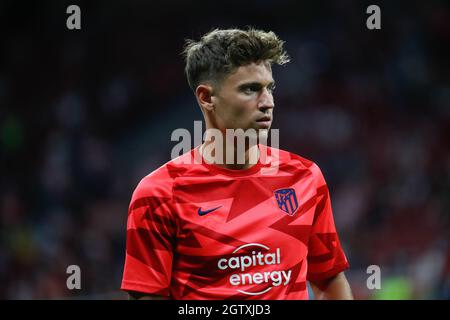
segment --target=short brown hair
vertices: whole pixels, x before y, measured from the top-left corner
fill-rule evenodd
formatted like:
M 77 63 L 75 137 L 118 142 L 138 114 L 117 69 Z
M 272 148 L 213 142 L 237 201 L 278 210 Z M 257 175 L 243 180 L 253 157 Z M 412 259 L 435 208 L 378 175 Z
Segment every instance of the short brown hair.
M 250 28 L 246 30 L 234 29 L 228 29 L 224 30 L 216 29 L 206 34 L 197 42 L 193 40 L 186 40 L 186 44 L 183 51 L 186 61 L 185 71 L 189 85 L 194 92 L 201 82 L 210 81 L 216 84 L 235 69 L 241 66 L 249 64 L 253 62 L 266 61 L 277 64 L 282 65 L 290 61 L 289 57 L 283 47 L 284 41 L 280 40 L 274 32 L 267 32 Z

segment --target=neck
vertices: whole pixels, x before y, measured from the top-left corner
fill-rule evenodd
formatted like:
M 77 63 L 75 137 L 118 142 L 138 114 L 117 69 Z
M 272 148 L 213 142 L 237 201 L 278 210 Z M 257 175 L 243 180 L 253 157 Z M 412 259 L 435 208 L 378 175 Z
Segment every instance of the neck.
M 237 146 L 236 141 L 225 141 L 223 146 L 216 145 L 214 141 L 209 141 L 204 142 L 199 148 L 199 152 L 202 156 L 205 162 L 219 166 L 228 169 L 237 170 L 241 170 L 250 168 L 257 163 L 260 156 L 259 148 L 257 144 L 250 146 L 246 143 L 244 150 L 242 153 Z M 244 154 L 239 157 L 238 152 Z M 228 151 L 228 158 L 227 155 L 227 149 Z

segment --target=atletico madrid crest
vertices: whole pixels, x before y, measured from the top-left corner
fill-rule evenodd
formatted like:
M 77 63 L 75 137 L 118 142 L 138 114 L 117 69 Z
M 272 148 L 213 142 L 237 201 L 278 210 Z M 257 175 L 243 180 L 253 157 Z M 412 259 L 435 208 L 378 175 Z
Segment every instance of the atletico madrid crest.
M 293 188 L 284 188 L 286 189 L 281 189 L 277 190 L 274 192 L 277 203 L 279 208 L 291 216 L 297 211 L 298 207 L 298 203 L 295 191 Z

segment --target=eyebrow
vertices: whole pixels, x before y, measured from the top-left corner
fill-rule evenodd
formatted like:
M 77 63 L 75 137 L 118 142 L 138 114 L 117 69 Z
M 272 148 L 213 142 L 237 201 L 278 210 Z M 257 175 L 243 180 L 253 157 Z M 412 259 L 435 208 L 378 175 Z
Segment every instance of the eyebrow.
M 263 87 L 262 83 L 260 82 L 254 81 L 256 82 L 249 82 L 241 84 L 238 87 L 238 89 L 244 89 L 252 87 Z M 267 87 L 274 87 L 275 85 L 275 81 L 272 81 L 268 83 Z

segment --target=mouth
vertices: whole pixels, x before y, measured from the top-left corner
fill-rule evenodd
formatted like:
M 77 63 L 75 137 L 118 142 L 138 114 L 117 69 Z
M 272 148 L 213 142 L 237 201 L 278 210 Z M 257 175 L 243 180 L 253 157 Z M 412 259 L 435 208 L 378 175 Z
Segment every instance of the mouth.
M 260 118 L 255 122 L 260 126 L 265 128 L 269 128 L 271 124 L 272 120 L 272 117 L 268 116 L 265 116 Z
M 272 118 L 269 116 L 265 116 L 260 118 L 256 121 L 258 122 L 262 122 L 260 121 L 264 122 L 268 121 L 272 121 Z

